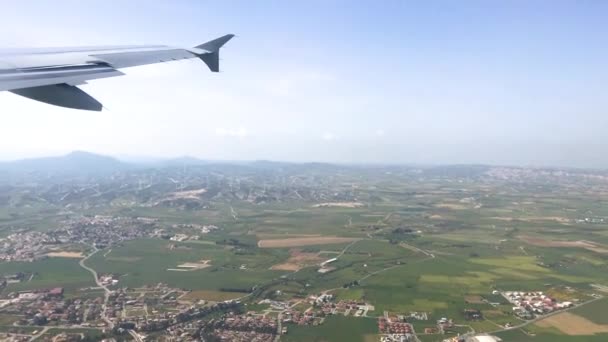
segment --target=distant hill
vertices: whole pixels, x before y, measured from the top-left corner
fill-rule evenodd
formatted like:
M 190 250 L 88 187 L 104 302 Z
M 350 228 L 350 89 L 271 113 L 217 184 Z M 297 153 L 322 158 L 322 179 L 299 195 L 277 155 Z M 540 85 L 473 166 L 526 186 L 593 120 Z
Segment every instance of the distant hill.
M 95 173 L 93 174 L 113 172 L 124 170 L 130 167 L 130 164 L 125 163 L 111 157 L 80 151 L 75 151 L 63 156 L 26 159 L 8 162 L 4 162 L 0 163 L 0 170 L 20 172 L 31 172 L 76 173 Z
M 200 159 L 194 157 L 186 156 L 182 156 L 184 157 L 180 157 L 161 161 L 159 164 L 163 166 L 195 166 L 206 165 L 210 164 L 210 162 Z

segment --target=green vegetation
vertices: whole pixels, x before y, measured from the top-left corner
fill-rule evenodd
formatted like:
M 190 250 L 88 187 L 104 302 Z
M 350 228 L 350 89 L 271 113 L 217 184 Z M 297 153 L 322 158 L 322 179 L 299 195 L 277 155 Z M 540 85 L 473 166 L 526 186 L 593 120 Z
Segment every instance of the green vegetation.
M 282 168 L 222 166 L 148 171 L 131 179 L 129 174 L 98 179 L 100 193 L 65 189 L 45 179 L 5 187 L 0 208 L 0 238 L 26 231 L 50 231 L 70 220 L 97 215 L 153 218 L 156 224 L 143 236 L 101 249 L 85 263 L 99 273 L 117 274 L 120 287 L 136 288 L 161 283 L 194 291 L 184 299 L 228 300 L 246 295 L 247 310 L 267 310 L 270 305 L 258 303 L 263 299 L 303 301 L 295 308 L 307 310 L 306 297 L 328 291 L 341 300 L 365 301 L 376 307 L 366 318 L 331 316 L 319 327 L 290 326 L 284 341 L 372 341 L 377 333 L 376 318 L 384 313 L 407 314 L 412 311 L 429 313 L 429 321 L 414 321 L 417 332 L 433 325 L 442 316 L 479 331 L 499 331 L 506 323 L 521 324 L 501 295 L 492 295 L 493 290 L 544 291 L 561 300 L 589 300 L 593 293 L 603 293 L 590 284 L 608 285 L 608 189 L 601 174 L 557 176 L 550 170 L 507 169 L 482 167 L 375 169 L 302 165 Z M 24 272 L 29 276 L 20 283 L 6 285 L 1 294 L 22 290 L 65 286 L 69 298 L 103 298 L 102 291 L 78 291 L 94 285 L 92 274 L 79 266 L 78 259 L 53 258 L 31 262 L 0 262 L 0 275 Z M 556 329 L 533 326 L 497 333 L 507 341 L 603 341 L 607 336 L 566 336 Z M 259 240 L 330 237 L 356 238 L 354 243 L 258 248 Z M 571 311 L 598 324 L 608 324 L 608 298 Z M 177 190 L 170 178 L 183 180 L 187 189 L 205 188 L 209 191 L 191 200 L 162 202 Z M 467 321 L 463 313 L 465 309 L 479 309 L 487 319 Z M 193 238 L 179 243 L 167 239 L 178 232 Z M 221 229 L 203 233 L 199 227 L 213 224 Z M 421 334 L 421 341 L 435 341 L 442 337 Z M 319 272 L 321 262 L 335 258 L 324 272 Z M 604 219 L 591 224 L 583 219 L 591 217 Z M 150 233 L 163 229 L 163 239 Z M 139 186 L 142 179 L 154 184 Z M 316 207 L 320 202 L 334 205 Z
M 18 272 L 22 272 L 32 275 L 19 283 L 10 284 L 4 289 L 4 293 L 15 291 L 38 289 L 42 289 L 54 287 L 64 287 L 67 292 L 74 292 L 81 288 L 86 287 L 95 286 L 92 275 L 87 271 L 81 268 L 78 263 L 79 259 L 59 258 L 50 258 L 33 262 L 10 262 L 0 263 L 0 274 L 13 274 Z
M 176 287 L 194 290 L 219 290 L 223 288 L 240 289 L 247 292 L 256 285 L 266 282 L 270 279 L 277 277 L 282 273 L 268 270 L 271 265 L 280 261 L 281 253 L 271 250 L 261 250 L 257 253 L 248 253 L 238 254 L 231 250 L 218 245 L 178 243 L 172 241 L 147 239 L 127 242 L 122 247 L 115 247 L 105 258 L 103 251 L 98 253 L 86 262 L 99 273 L 110 273 L 120 275 L 120 286 L 137 287 L 156 284 L 160 282 Z M 197 270 L 181 270 L 173 271 L 170 269 L 181 269 L 177 266 L 187 263 L 200 263 L 203 260 L 210 260 L 208 267 Z M 245 270 L 240 269 L 240 265 L 247 265 Z
M 362 342 L 366 342 L 377 335 L 377 323 L 375 319 L 355 318 L 337 316 L 333 316 L 327 318 L 323 324 L 315 327 L 309 326 L 288 325 L 288 335 L 282 336 L 281 340 L 288 342 L 339 342 L 343 341 Z
M 586 335 L 572 336 L 574 335 L 563 335 L 547 333 L 539 333 L 532 336 L 523 332 L 520 328 L 516 330 L 512 330 L 496 333 L 497 336 L 503 339 L 503 341 L 532 342 L 602 342 L 608 340 L 608 334 Z
M 571 312 L 583 317 L 595 323 L 604 325 L 608 325 L 608 298 L 604 298 L 579 308 L 575 308 Z

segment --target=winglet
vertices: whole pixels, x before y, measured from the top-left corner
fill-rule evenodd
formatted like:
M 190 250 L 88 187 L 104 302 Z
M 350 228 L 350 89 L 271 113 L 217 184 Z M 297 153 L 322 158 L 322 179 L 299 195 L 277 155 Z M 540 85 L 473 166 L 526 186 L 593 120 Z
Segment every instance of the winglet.
M 195 47 L 195 48 L 203 50 L 208 51 L 208 52 L 197 55 L 202 61 L 206 63 L 209 68 L 212 72 L 219 72 L 219 51 L 221 47 L 234 37 L 234 34 L 228 34 L 223 36 L 202 44 Z
M 216 52 L 225 44 L 235 36 L 234 34 L 228 34 L 223 36 L 202 44 L 197 46 L 196 47 L 196 48 L 205 50 L 211 52 Z

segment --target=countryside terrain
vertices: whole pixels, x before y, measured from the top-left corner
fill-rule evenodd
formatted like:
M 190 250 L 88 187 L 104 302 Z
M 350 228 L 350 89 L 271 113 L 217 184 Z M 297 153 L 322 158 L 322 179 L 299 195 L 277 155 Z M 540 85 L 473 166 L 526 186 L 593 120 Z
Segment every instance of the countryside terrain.
M 49 341 L 61 336 L 67 339 L 162 340 L 208 340 L 311 341 L 376 341 L 403 336 L 412 341 L 441 341 L 455 337 L 487 333 L 507 341 L 608 341 L 608 256 L 608 171 L 598 170 L 525 168 L 475 165 L 425 167 L 415 166 L 377 166 L 275 163 L 271 162 L 221 163 L 184 159 L 147 164 L 129 164 L 107 157 L 77 152 L 61 157 L 0 163 L 0 272 L 0 331 L 7 339 Z M 516 313 L 505 292 L 539 293 L 553 303 L 545 312 Z M 61 288 L 61 297 L 50 299 L 48 289 Z M 42 303 L 54 309 L 42 310 Z

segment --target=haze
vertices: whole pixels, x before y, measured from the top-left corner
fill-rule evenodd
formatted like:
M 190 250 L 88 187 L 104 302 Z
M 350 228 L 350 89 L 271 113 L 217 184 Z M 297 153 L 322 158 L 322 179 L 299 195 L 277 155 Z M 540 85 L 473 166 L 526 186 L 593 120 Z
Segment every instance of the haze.
M 605 20 L 608 3 L 596 1 L 511 1 L 507 2 L 389 1 L 377 2 L 317 1 L 293 2 L 265 1 L 262 5 L 244 1 L 209 2 L 189 1 L 154 3 L 139 1 L 35 1 L 25 2 L 11 1 L 2 5 L 0 48 L 77 45 L 161 44 L 193 46 L 228 32 L 240 36 L 223 51 L 222 74 L 210 74 L 201 62 L 185 61 L 124 70 L 129 76 L 90 82 L 84 88 L 109 108 L 98 114 L 48 106 L 4 92 L 0 93 L 0 160 L 61 154 L 77 149 L 123 157 L 171 157 L 188 155 L 206 159 L 308 161 L 364 163 L 473 163 L 594 167 L 608 167 L 607 137 L 608 25 Z

